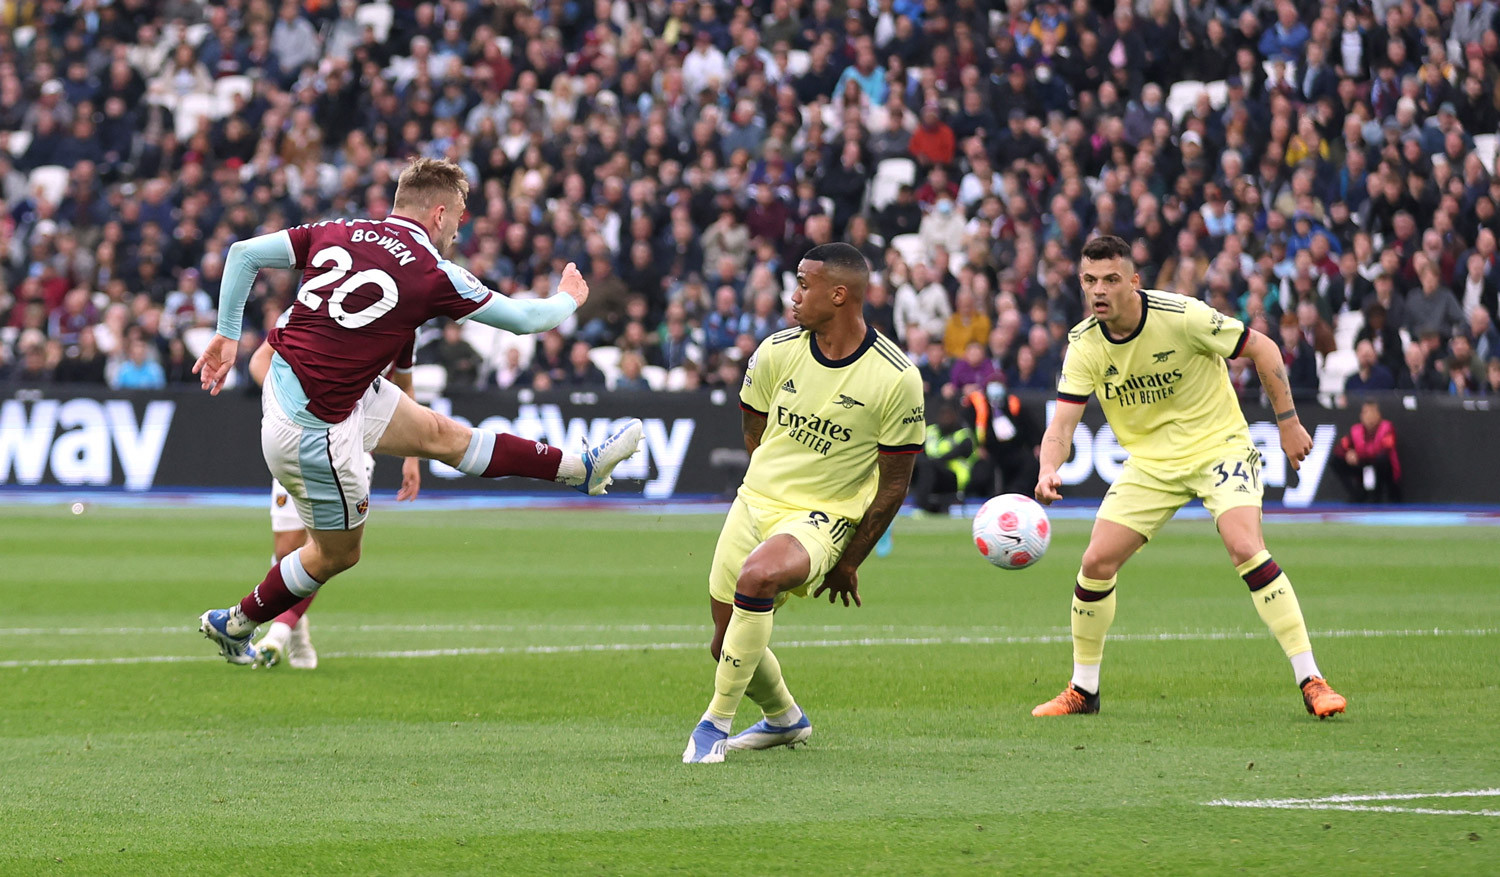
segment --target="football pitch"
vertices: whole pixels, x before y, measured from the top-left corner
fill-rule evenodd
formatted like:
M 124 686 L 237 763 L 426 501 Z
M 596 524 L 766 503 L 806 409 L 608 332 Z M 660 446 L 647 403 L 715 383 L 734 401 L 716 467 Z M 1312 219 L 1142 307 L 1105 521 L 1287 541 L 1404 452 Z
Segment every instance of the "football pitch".
M 1049 556 L 1024 573 L 995 571 L 974 552 L 966 520 L 898 520 L 894 553 L 861 569 L 862 610 L 796 599 L 778 615 L 773 645 L 816 732 L 806 748 L 731 754 L 725 765 L 681 765 L 681 752 L 712 691 L 705 576 L 721 517 L 604 511 L 399 512 L 384 505 L 372 518 L 361 565 L 327 588 L 309 615 L 322 666 L 310 672 L 229 667 L 195 629 L 202 610 L 229 605 L 264 575 L 271 547 L 264 511 L 4 508 L 0 521 L 0 874 L 774 874 L 1494 873 L 1500 858 L 1500 535 L 1493 527 L 1409 528 L 1300 523 L 1268 525 L 1269 546 L 1296 586 L 1323 670 L 1349 701 L 1349 713 L 1321 723 L 1305 713 L 1289 669 L 1206 522 L 1175 522 L 1121 573 L 1118 617 L 1105 656 L 1101 715 L 1034 720 L 1028 710 L 1058 692 L 1069 677 L 1068 600 L 1088 524 L 1058 521 Z M 747 700 L 735 730 L 759 718 Z

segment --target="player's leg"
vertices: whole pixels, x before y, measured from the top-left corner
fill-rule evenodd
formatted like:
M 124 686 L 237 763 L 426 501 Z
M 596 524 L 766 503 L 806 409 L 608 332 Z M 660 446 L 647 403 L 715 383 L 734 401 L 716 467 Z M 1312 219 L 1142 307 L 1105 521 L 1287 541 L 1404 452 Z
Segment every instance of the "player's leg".
M 1120 476 L 1110 488 L 1099 509 L 1075 582 L 1070 612 L 1073 652 L 1073 674 L 1068 685 L 1058 696 L 1033 708 L 1032 716 L 1044 716 L 1097 713 L 1099 709 L 1100 673 L 1105 638 L 1115 616 L 1116 601 L 1115 588 L 1118 571 L 1186 501 L 1188 493 L 1127 462 Z
M 1216 522 L 1220 534 L 1238 573 L 1250 588 L 1251 597 L 1259 615 L 1276 638 L 1292 665 L 1294 677 L 1302 691 L 1306 710 L 1322 718 L 1345 710 L 1346 700 L 1328 685 L 1316 663 L 1299 601 L 1290 581 L 1266 548 L 1263 538 L 1260 506 L 1241 505 L 1218 511 Z
M 471 428 L 422 406 L 402 394 L 395 410 L 375 449 L 382 454 L 438 460 L 472 476 L 488 478 L 519 476 L 568 484 L 589 495 L 601 495 L 611 482 L 610 471 L 637 451 L 642 437 L 642 422 L 632 419 L 596 447 L 575 454 L 514 435 Z
M 289 494 L 281 483 L 273 479 L 271 511 L 271 525 L 273 540 L 273 565 L 278 565 L 285 557 L 303 546 L 307 540 L 306 531 Z M 308 597 L 274 619 L 263 636 L 255 644 L 258 666 L 272 667 L 287 659 L 292 649 L 293 632 L 313 598 Z
M 304 429 L 281 413 L 272 394 L 263 395 L 262 447 L 268 467 L 289 493 L 308 534 L 309 543 L 285 556 L 269 570 L 264 579 L 234 607 L 208 611 L 200 617 L 200 630 L 219 646 L 221 654 L 232 663 L 253 664 L 259 655 L 249 639 L 257 627 L 313 595 L 328 579 L 358 563 L 368 500 L 368 474 L 363 463 L 362 412 L 358 406 L 346 421 L 327 429 Z

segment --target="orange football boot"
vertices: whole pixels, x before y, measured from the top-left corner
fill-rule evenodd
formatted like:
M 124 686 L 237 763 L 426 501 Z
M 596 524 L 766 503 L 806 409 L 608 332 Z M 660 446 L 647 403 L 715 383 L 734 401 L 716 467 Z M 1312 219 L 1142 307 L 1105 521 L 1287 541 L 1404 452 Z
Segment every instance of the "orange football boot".
M 1324 719 L 1336 713 L 1344 713 L 1346 706 L 1346 699 L 1332 689 L 1322 677 L 1312 676 L 1300 684 L 1307 712 L 1315 715 L 1320 719 Z
M 1058 696 L 1032 709 L 1032 716 L 1056 716 L 1074 714 L 1098 714 L 1100 707 L 1099 694 L 1090 694 L 1070 684 Z

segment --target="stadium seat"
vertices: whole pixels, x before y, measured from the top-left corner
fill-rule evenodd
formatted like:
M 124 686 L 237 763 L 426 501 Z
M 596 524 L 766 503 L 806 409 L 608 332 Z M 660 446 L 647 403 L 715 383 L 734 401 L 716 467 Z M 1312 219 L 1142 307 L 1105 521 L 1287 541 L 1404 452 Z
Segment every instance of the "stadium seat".
M 1193 80 L 1184 80 L 1173 83 L 1166 98 L 1166 107 L 1172 118 L 1174 123 L 1180 122 L 1185 115 L 1192 110 L 1200 95 L 1208 89 L 1204 82 Z
M 1352 350 L 1338 349 L 1325 355 L 1320 373 L 1319 391 L 1323 393 L 1339 393 L 1343 392 L 1347 378 L 1358 371 L 1358 361 Z
M 201 119 L 214 119 L 220 116 L 220 106 L 217 98 L 210 94 L 188 93 L 178 98 L 174 112 L 174 123 L 176 135 L 184 143 L 197 133 Z
M 35 191 L 39 188 L 42 197 L 54 205 L 58 204 L 65 195 L 68 183 L 68 169 L 60 166 L 52 165 L 44 165 L 31 170 L 28 180 L 28 191 Z
M 415 365 L 411 373 L 414 397 L 420 402 L 425 404 L 442 395 L 446 388 L 447 378 L 447 371 L 442 365 L 434 364 Z
M 1356 336 L 1365 323 L 1363 311 L 1346 311 L 1335 316 L 1335 333 L 1336 345 L 1339 350 L 1353 350 Z
M 365 3 L 356 8 L 355 19 L 360 25 L 371 27 L 378 42 L 385 43 L 391 30 L 394 14 L 392 7 L 383 3 Z
M 893 237 L 890 243 L 899 253 L 908 266 L 920 263 L 926 263 L 931 260 L 926 246 L 918 234 L 901 234 Z
M 668 375 L 666 369 L 660 366 L 648 365 L 643 367 L 642 372 L 642 376 L 653 391 L 661 391 L 666 388 Z
M 254 89 L 254 82 L 251 77 L 242 75 L 233 75 L 220 78 L 215 83 L 215 95 L 232 108 L 232 97 L 236 94 L 241 94 L 247 101 L 252 97 Z
M 183 41 L 197 49 L 210 33 L 212 29 L 210 25 L 204 22 L 199 22 L 187 26 L 183 31 Z
M 486 365 L 484 371 L 486 377 L 503 367 L 509 349 L 518 349 L 520 368 L 526 368 L 531 362 L 537 342 L 537 335 L 517 335 L 471 320 L 462 324 L 462 337 L 484 358 Z
M 611 387 L 619 375 L 619 362 L 622 354 L 618 347 L 610 346 L 602 346 L 590 349 L 589 354 L 590 360 L 606 377 Z
M 217 331 L 211 327 L 192 327 L 183 331 L 182 340 L 189 355 L 196 360 L 203 352 Z
M 12 39 L 17 48 L 24 50 L 30 46 L 34 39 L 36 34 L 36 27 L 27 25 L 15 28 L 12 32 Z
M 6 143 L 7 149 L 12 156 L 18 158 L 24 154 L 31 142 L 33 136 L 31 132 L 23 130 L 8 132 Z
M 1492 134 L 1481 134 L 1473 137 L 1475 154 L 1479 157 L 1487 172 L 1494 173 L 1497 148 L 1500 144 L 1500 135 Z
M 831 197 L 825 196 L 821 196 L 817 199 L 820 206 L 827 215 L 831 217 L 835 214 L 836 208 L 835 203 Z
M 868 205 L 871 210 L 879 211 L 896 199 L 902 185 L 914 184 L 916 179 L 916 166 L 914 160 L 903 158 L 890 158 L 882 161 L 877 165 L 876 172 L 868 188 Z
M 1212 108 L 1219 109 L 1224 107 L 1227 102 L 1227 81 L 1223 80 L 1216 80 L 1205 84 L 1205 88 L 1209 95 Z
M 810 54 L 807 50 L 793 49 L 788 52 L 787 72 L 789 76 L 796 77 L 805 74 L 810 68 Z

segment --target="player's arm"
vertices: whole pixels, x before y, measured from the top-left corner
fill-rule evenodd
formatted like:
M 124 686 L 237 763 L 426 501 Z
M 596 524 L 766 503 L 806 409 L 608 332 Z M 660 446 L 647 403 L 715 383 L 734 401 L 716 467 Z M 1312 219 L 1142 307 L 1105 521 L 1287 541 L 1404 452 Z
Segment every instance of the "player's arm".
M 858 589 L 857 569 L 890 525 L 905 500 L 911 480 L 916 457 L 916 452 L 880 453 L 878 463 L 878 484 L 875 497 L 847 543 L 842 555 L 815 591 L 814 597 L 820 596 L 827 590 L 830 604 L 841 596 L 846 607 L 852 598 L 856 606 L 862 605 Z
M 1247 329 L 1240 355 L 1250 359 L 1253 363 L 1274 413 L 1280 433 L 1281 445 L 1295 471 L 1300 465 L 1312 448 L 1312 440 L 1298 416 L 1281 350 L 1271 339 L 1256 330 Z
M 1085 411 L 1086 402 L 1060 398 L 1056 404 L 1052 419 L 1042 438 L 1039 451 L 1039 470 L 1038 481 L 1034 493 L 1037 500 L 1047 506 L 1061 498 L 1060 490 L 1062 483 L 1057 470 L 1070 456 L 1072 449 L 1072 439 Z
M 415 401 L 412 371 L 414 360 L 415 334 L 395 360 L 389 379 L 392 384 Z M 421 460 L 416 457 L 408 457 L 403 460 L 402 473 L 402 483 L 397 495 L 397 502 L 413 500 L 419 495 L 421 482 L 420 466 Z
M 767 422 L 766 415 L 751 410 L 742 406 L 742 429 L 744 437 L 745 446 L 748 453 L 753 454 L 760 444 Z
M 226 257 L 219 300 L 217 332 L 193 366 L 192 372 L 200 375 L 201 387 L 216 396 L 234 363 L 242 330 L 243 312 L 257 273 L 263 268 L 296 268 L 296 256 L 291 238 L 286 230 L 232 243 Z
M 513 299 L 498 293 L 492 293 L 486 303 L 467 317 L 481 323 L 518 334 L 535 334 L 555 328 L 575 312 L 588 298 L 589 290 L 586 282 L 574 263 L 569 263 L 563 272 L 558 293 L 545 299 Z

